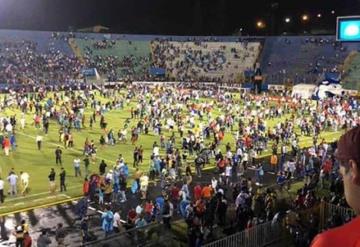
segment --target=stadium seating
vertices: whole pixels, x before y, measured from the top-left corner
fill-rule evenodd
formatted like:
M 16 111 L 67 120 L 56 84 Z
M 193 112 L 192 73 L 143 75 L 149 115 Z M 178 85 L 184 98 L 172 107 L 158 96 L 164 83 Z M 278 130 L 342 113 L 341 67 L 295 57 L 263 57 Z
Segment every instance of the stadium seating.
M 76 42 L 78 46 L 83 53 L 87 67 L 96 67 L 101 74 L 106 74 L 109 79 L 117 80 L 118 79 L 123 79 L 127 76 L 133 76 L 142 77 L 146 73 L 150 63 L 150 51 L 149 42 L 145 41 L 137 41 L 115 40 L 114 41 L 103 39 L 94 39 L 90 40 L 77 38 Z
M 271 37 L 202 37 L 135 35 L 46 32 L 10 30 L 0 30 L 0 55 L 2 59 L 0 66 L 0 82 L 3 88 L 10 84 L 23 83 L 26 76 L 25 81 L 52 83 L 77 80 L 82 78 L 81 71 L 85 69 L 96 68 L 102 79 L 110 81 L 127 80 L 209 81 L 214 82 L 232 83 L 241 81 L 246 75 L 245 71 L 253 74 L 255 64 L 259 62 L 266 84 L 281 84 L 287 82 L 296 83 L 318 83 L 326 72 L 340 72 L 346 89 L 359 89 L 360 73 L 358 69 L 360 65 L 360 56 L 349 55 L 360 50 L 360 45 L 355 43 L 337 43 L 333 36 Z M 165 76 L 161 73 L 151 73 L 155 71 L 166 71 Z
M 67 55 L 73 54 L 72 51 L 67 42 L 64 41 L 64 39 L 58 39 L 53 37 L 54 33 L 50 32 L 32 31 L 9 30 L 0 30 L 0 42 L 17 42 L 26 40 L 35 42 L 37 46 L 37 52 L 47 52 L 51 48 L 58 50 Z
M 260 42 L 254 42 L 245 43 L 235 42 L 193 42 L 153 41 L 152 46 L 154 64 L 159 67 L 165 67 L 170 75 L 170 78 L 184 80 L 199 80 L 203 78 L 210 81 L 222 81 L 231 82 L 235 81 L 244 70 L 248 68 L 253 68 L 260 52 Z
M 5 84 L 21 84 L 52 83 L 63 83 L 78 78 L 80 70 L 80 64 L 72 52 L 66 40 L 55 37 L 53 33 L 47 32 L 10 31 L 0 31 L 0 56 L 1 60 L 0 69 L 0 83 Z
M 270 37 L 266 39 L 261 60 L 262 70 L 266 77 L 267 82 L 276 84 L 290 81 L 295 84 L 300 83 L 315 83 L 322 79 L 323 73 L 331 71 L 339 71 L 339 66 L 341 65 L 351 49 L 355 47 L 350 47 L 346 44 L 335 42 L 335 38 L 332 36 L 316 37 L 306 36 L 304 37 Z

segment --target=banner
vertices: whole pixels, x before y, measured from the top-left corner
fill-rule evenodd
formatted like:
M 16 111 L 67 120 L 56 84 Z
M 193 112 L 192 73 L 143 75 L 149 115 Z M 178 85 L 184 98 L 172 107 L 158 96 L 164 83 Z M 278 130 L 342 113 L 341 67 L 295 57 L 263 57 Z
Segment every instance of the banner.
M 80 72 L 84 75 L 83 76 L 89 77 L 93 77 L 98 75 L 97 70 L 96 68 L 90 68 L 86 69 L 84 69 Z
M 166 70 L 163 68 L 151 67 L 149 70 L 149 72 L 151 75 L 158 76 L 165 76 Z

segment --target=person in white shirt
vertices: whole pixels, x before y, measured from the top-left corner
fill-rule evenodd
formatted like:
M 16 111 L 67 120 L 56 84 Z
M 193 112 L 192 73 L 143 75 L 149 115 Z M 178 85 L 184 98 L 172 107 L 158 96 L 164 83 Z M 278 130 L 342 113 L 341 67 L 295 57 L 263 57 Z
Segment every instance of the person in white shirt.
M 17 193 L 17 183 L 18 177 L 15 173 L 11 173 L 7 178 L 8 181 L 10 185 L 9 195 L 10 194 L 15 196 Z
M 140 187 L 141 195 L 141 199 L 146 199 L 147 192 L 149 180 L 149 177 L 145 175 L 144 175 L 140 177 Z
M 4 192 L 3 194 L 4 186 L 4 182 L 0 176 L 0 202 L 3 203 L 4 203 Z
M 11 134 L 13 130 L 13 125 L 12 127 L 11 123 L 8 123 L 6 126 L 6 132 L 7 130 L 8 134 Z
M 120 232 L 122 228 L 122 224 L 120 215 L 120 211 L 116 211 L 118 212 L 115 212 L 114 216 L 113 227 L 115 233 L 119 233 Z
M 218 182 L 214 176 L 211 180 L 211 185 L 215 193 L 217 190 L 217 186 Z
M 79 175 L 81 178 L 81 173 L 80 166 L 81 160 L 79 158 L 75 158 L 73 162 L 74 166 L 75 173 L 75 177 L 77 177 Z
M 20 120 L 20 124 L 22 131 L 25 127 L 25 123 L 26 123 L 24 114 L 23 112 Z
M 143 210 L 143 208 L 141 204 L 139 204 L 135 209 L 137 215 L 140 216 L 142 214 Z
M 22 172 L 21 170 L 20 174 L 21 188 L 22 192 L 21 190 L 22 195 L 25 195 L 26 191 L 27 192 L 29 184 L 29 179 L 30 177 L 28 173 L 26 172 Z
M 37 135 L 36 137 L 36 141 L 38 149 L 39 150 L 41 150 L 42 143 L 43 137 L 41 135 Z
M 153 152 L 154 156 L 159 156 L 159 148 L 160 147 L 156 146 L 153 148 Z
M 231 165 L 227 165 L 225 169 L 226 184 L 229 184 L 231 175 L 232 167 Z

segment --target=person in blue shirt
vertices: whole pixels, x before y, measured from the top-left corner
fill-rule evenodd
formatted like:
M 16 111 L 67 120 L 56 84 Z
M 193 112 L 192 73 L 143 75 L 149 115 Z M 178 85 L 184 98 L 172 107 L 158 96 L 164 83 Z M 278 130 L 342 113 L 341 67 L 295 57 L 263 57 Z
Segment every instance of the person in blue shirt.
M 136 228 L 140 228 L 143 227 L 147 225 L 147 223 L 144 218 L 142 214 L 141 214 L 137 220 L 136 218 L 135 224 Z
M 108 236 L 111 232 L 112 234 L 113 229 L 113 225 L 114 217 L 113 212 L 107 207 L 105 211 L 102 215 L 102 229 L 104 230 L 105 234 L 105 236 Z
M 99 205 L 103 205 L 104 203 L 104 193 L 101 188 L 98 188 L 98 192 L 99 202 L 98 201 Z
M 159 196 L 155 199 L 155 203 L 154 214 L 156 218 L 159 222 L 161 221 L 161 217 L 163 209 L 164 202 L 164 198 L 163 196 Z
M 190 201 L 185 199 L 183 199 L 180 203 L 179 209 L 180 215 L 184 218 L 188 217 L 187 216 L 187 210 L 186 212 L 187 207 L 190 203 Z
M 280 187 L 282 191 L 284 184 L 285 186 L 286 178 L 283 172 L 280 172 L 277 177 L 277 180 L 276 181 L 279 186 L 280 186 Z
M 16 139 L 14 134 L 11 134 L 10 137 L 11 150 L 14 151 L 16 151 L 16 145 L 17 147 L 16 143 Z

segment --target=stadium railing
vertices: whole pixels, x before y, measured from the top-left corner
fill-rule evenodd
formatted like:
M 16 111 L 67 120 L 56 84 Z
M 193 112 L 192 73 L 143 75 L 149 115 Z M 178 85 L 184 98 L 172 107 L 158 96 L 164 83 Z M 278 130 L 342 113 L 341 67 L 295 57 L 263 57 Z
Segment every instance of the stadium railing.
M 285 228 L 281 224 L 277 223 L 273 224 L 271 221 L 264 223 L 234 234 L 207 244 L 203 247 L 236 247 L 240 246 L 247 247 L 252 247 L 265 246 L 270 244 L 276 242 L 280 241 L 285 238 Z
M 340 217 L 345 222 L 349 220 L 354 217 L 355 217 L 356 214 L 354 210 L 350 208 L 336 205 L 322 201 L 320 205 L 320 222 L 319 229 L 321 230 L 325 228 L 326 228 L 326 224 L 328 220 L 336 215 Z

